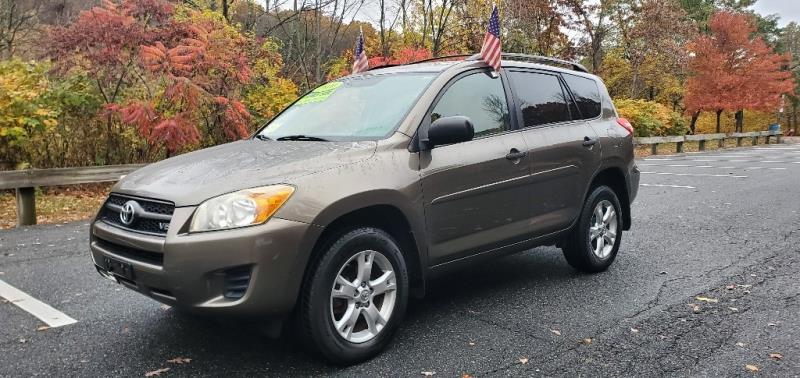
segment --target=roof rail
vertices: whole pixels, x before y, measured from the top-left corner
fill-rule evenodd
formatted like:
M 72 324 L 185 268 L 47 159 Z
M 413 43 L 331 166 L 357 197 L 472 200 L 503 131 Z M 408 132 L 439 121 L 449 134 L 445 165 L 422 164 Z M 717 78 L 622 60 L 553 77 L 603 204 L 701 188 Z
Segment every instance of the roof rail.
M 590 73 L 588 69 L 581 64 L 560 59 L 541 56 L 516 53 L 502 53 L 501 55 L 503 59 L 515 61 L 525 61 L 530 62 L 564 67 L 572 70 L 586 73 Z M 474 54 L 465 60 L 480 60 L 480 54 Z
M 387 64 L 373 67 L 369 67 L 368 71 L 371 70 L 383 68 L 399 66 L 404 65 L 409 65 L 429 62 L 457 58 L 463 58 L 466 60 L 474 55 L 470 54 L 454 54 L 456 55 L 451 55 L 435 57 L 411 62 L 407 63 L 397 64 Z

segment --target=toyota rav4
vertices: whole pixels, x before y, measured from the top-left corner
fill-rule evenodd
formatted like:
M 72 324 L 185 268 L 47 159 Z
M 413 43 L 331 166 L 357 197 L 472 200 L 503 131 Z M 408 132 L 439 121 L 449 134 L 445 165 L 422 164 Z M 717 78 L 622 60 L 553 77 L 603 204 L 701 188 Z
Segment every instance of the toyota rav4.
M 634 161 L 632 127 L 620 119 L 601 80 L 578 64 L 542 57 L 504 54 L 501 72 L 496 72 L 475 57 L 453 61 L 430 61 L 375 69 L 329 82 L 304 95 L 248 139 L 180 155 L 140 169 L 119 180 L 91 226 L 92 261 L 102 275 L 154 299 L 183 310 L 222 316 L 237 316 L 296 325 L 288 328 L 326 359 L 347 365 L 370 358 L 387 345 L 400 325 L 410 296 L 422 296 L 431 277 L 466 265 L 544 245 L 560 246 L 568 264 L 582 272 L 605 271 L 617 256 L 623 232 L 631 227 L 630 205 L 637 193 L 639 173 Z

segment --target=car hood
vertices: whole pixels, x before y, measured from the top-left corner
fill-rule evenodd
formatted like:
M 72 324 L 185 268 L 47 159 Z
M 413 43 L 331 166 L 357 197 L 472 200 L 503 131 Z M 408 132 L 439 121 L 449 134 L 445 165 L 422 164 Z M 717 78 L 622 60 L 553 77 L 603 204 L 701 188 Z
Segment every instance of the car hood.
M 124 177 L 114 188 L 114 192 L 175 202 L 176 207 L 197 205 L 207 199 L 223 194 L 243 189 L 278 183 L 290 183 L 296 178 L 366 159 L 374 154 L 377 142 L 358 142 L 266 141 L 257 140 L 243 140 L 184 154 L 146 166 Z

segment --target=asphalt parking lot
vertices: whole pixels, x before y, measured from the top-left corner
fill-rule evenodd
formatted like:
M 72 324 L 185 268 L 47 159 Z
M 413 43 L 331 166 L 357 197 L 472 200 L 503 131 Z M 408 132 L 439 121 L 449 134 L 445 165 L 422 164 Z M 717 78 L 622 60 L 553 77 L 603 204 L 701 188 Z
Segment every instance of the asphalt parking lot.
M 800 377 L 800 177 L 800 145 L 770 145 L 639 159 L 642 178 L 639 196 L 633 207 L 634 228 L 624 235 L 619 257 L 609 271 L 595 275 L 580 275 L 568 267 L 558 248 L 538 248 L 434 281 L 425 300 L 412 301 L 405 325 L 387 351 L 371 361 L 345 369 L 327 365 L 307 355 L 291 343 L 291 334 L 278 341 L 263 338 L 255 326 L 186 316 L 98 276 L 88 255 L 88 221 L 0 231 L 0 294 L 15 289 L 30 297 L 13 300 L 0 298 L 0 376 L 142 376 L 160 370 L 162 376 L 296 376 L 319 375 L 370 376 L 463 376 L 753 376 Z M 31 310 L 51 317 L 52 327 L 23 308 L 38 302 L 50 307 Z

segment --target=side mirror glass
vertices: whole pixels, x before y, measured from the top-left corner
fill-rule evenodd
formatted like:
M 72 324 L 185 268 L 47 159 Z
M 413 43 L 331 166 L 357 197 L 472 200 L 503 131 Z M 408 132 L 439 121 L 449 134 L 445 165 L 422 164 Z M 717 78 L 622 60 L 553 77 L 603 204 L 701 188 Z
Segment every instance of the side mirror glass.
M 460 116 L 441 117 L 433 122 L 430 126 L 427 133 L 428 139 L 426 144 L 428 149 L 438 145 L 442 145 L 451 144 L 469 141 L 474 138 L 474 128 L 472 122 L 468 117 Z

